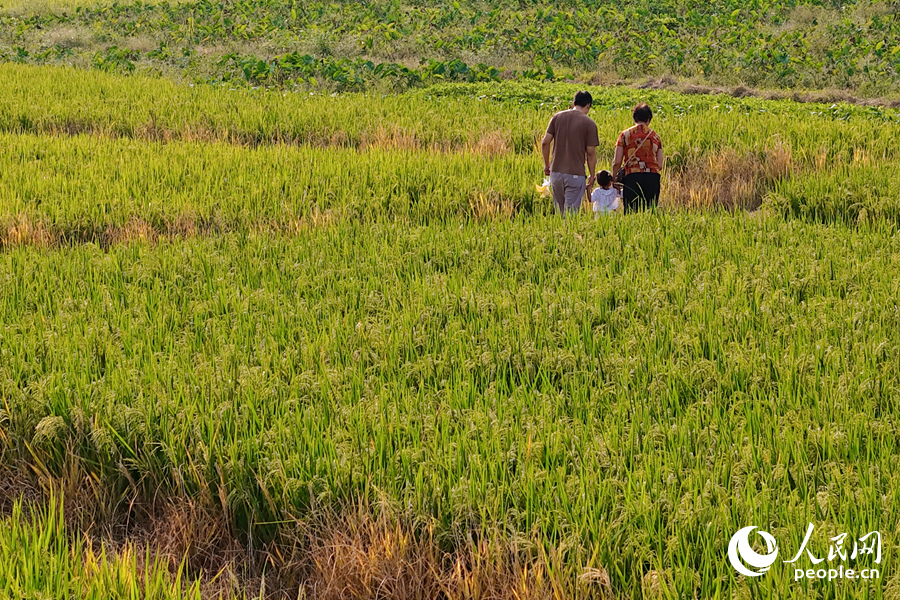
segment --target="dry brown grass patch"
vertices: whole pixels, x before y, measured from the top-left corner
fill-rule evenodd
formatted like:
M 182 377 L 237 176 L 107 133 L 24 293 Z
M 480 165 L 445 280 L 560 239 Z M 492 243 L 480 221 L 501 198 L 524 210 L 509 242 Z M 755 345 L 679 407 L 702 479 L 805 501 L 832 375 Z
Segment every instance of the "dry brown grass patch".
M 163 558 L 173 574 L 183 563 L 186 575 L 192 578 L 200 578 L 205 597 L 238 594 L 246 585 L 241 583 L 241 575 L 249 571 L 250 556 L 231 532 L 227 520 L 221 512 L 214 512 L 201 506 L 193 498 L 175 497 L 166 500 L 162 508 L 148 520 L 146 532 L 142 536 L 144 545 L 149 546 L 155 555 Z
M 20 472 L 9 467 L 9 463 L 3 462 L 4 466 L 0 468 L 0 519 L 9 516 L 12 512 L 15 502 L 20 500 L 25 504 L 29 505 L 37 503 L 41 497 L 40 492 L 31 479 L 25 476 Z
M 157 41 L 149 35 L 145 34 L 140 34 L 124 38 L 122 45 L 129 50 L 137 52 L 146 53 L 156 49 L 159 45 Z
M 766 149 L 766 158 L 764 174 L 767 181 L 776 181 L 790 177 L 796 167 L 793 155 L 792 149 L 779 139 L 775 139 L 769 143 Z
M 303 527 L 309 563 L 304 578 L 303 596 L 317 600 L 334 600 L 380 598 L 387 600 L 475 599 L 486 600 L 511 600 L 548 599 L 553 597 L 553 583 L 544 564 L 540 560 L 522 561 L 516 547 L 497 542 L 475 542 L 471 539 L 459 550 L 449 553 L 441 551 L 430 528 L 413 528 L 383 510 L 374 518 L 368 506 L 360 504 L 355 510 L 339 513 L 326 513 Z
M 779 140 L 775 140 L 766 148 L 763 159 L 755 152 L 741 153 L 731 148 L 691 161 L 670 173 L 663 182 L 662 200 L 668 206 L 705 209 L 716 208 L 754 210 L 760 207 L 767 186 L 790 175 L 795 167 L 791 149 Z
M 81 26 L 61 26 L 63 27 L 52 28 L 44 34 L 43 41 L 47 46 L 58 46 L 64 48 L 79 48 L 91 46 L 92 41 L 92 34 L 88 28 Z
M 489 190 L 486 192 L 474 192 L 469 199 L 469 215 L 478 220 L 500 218 L 510 218 L 514 216 L 516 212 L 516 208 L 512 200 L 504 197 L 499 193 L 493 190 Z
M 491 157 L 502 156 L 510 154 L 513 150 L 507 136 L 502 131 L 483 133 L 480 138 L 470 149 L 471 152 L 479 155 Z
M 160 141 L 169 142 L 175 139 L 175 134 L 172 130 L 162 126 L 152 117 L 148 122 L 139 125 L 135 128 L 134 135 L 138 139 L 153 141 Z
M 361 143 L 361 149 L 392 150 L 419 150 L 421 145 L 415 133 L 401 128 L 389 128 L 379 125 L 374 129 L 363 133 Z
M 28 214 L 20 213 L 7 219 L 7 223 L 0 230 L 0 248 L 19 246 L 31 246 L 46 247 L 54 245 L 57 241 L 57 236 L 41 221 L 35 221 Z
M 142 219 L 134 218 L 123 226 L 108 226 L 105 231 L 102 241 L 104 245 L 111 245 L 129 243 L 136 241 L 147 243 L 154 243 L 158 240 L 159 234 L 150 223 Z
M 210 143 L 221 141 L 228 141 L 229 136 L 229 132 L 223 127 L 219 129 L 202 124 L 193 123 L 185 125 L 180 136 L 181 141 L 192 142 Z

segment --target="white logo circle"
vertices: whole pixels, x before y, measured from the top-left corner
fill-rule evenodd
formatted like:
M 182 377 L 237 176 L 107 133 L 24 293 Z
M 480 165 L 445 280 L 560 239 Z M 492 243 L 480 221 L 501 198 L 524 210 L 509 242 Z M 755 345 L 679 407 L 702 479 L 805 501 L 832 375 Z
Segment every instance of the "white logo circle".
M 777 543 L 773 536 L 767 532 L 761 530 L 757 532 L 765 541 L 768 553 L 764 555 L 756 553 L 752 548 L 749 542 L 749 535 L 757 526 L 748 526 L 737 531 L 731 539 L 728 548 L 728 555 L 731 565 L 740 573 L 749 577 L 758 577 L 765 573 L 776 560 L 778 552 Z M 756 569 L 758 571 L 750 570 L 744 563 Z

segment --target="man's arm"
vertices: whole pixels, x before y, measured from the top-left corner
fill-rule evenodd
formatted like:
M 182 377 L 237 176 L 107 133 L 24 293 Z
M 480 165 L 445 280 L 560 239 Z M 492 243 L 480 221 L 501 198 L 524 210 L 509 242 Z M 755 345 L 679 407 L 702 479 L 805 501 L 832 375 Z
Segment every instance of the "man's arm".
M 663 149 L 660 147 L 658 147 L 656 153 L 656 161 L 659 168 L 661 170 L 663 166 L 664 156 Z
M 596 163 L 597 161 L 596 146 L 588 146 L 586 150 L 587 163 L 588 165 L 589 178 L 586 184 L 587 189 L 591 189 L 595 180 L 596 174 Z
M 551 144 L 554 136 L 548 132 L 545 135 L 541 143 L 541 148 L 544 165 L 544 172 L 545 176 L 549 176 L 550 172 L 550 166 Z

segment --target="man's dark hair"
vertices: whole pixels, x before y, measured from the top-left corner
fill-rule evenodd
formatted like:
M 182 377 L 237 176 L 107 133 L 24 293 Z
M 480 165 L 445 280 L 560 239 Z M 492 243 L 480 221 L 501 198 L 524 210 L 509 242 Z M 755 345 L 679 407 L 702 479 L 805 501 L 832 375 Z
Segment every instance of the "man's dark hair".
M 649 123 L 652 118 L 652 111 L 650 107 L 647 103 L 639 103 L 634 107 L 633 112 L 633 120 L 636 122 L 642 122 Z
M 573 102 L 575 106 L 582 107 L 586 107 L 592 105 L 592 96 L 589 92 L 585 91 L 578 91 L 575 95 Z
M 597 174 L 596 181 L 599 186 L 604 188 L 612 182 L 612 176 L 610 172 L 606 170 L 602 170 Z

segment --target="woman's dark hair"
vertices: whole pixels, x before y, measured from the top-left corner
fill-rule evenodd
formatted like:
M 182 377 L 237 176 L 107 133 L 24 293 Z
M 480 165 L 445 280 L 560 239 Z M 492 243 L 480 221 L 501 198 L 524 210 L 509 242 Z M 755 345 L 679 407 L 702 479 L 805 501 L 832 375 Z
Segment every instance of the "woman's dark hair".
M 597 184 L 602 187 L 606 187 L 608 185 L 612 182 L 612 177 L 610 172 L 606 170 L 601 170 L 597 175 L 596 180 Z
M 633 120 L 636 122 L 644 122 L 649 123 L 652 118 L 652 111 L 650 107 L 647 103 L 639 103 L 634 107 L 633 112 Z
M 575 106 L 584 107 L 592 105 L 592 96 L 589 92 L 585 91 L 580 91 L 575 94 L 573 103 Z

